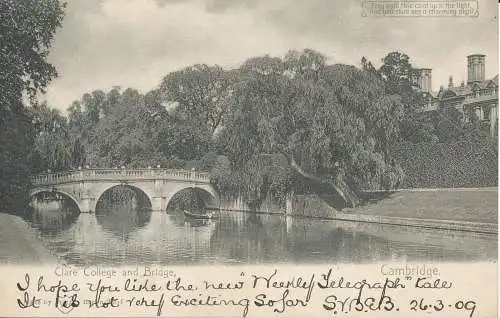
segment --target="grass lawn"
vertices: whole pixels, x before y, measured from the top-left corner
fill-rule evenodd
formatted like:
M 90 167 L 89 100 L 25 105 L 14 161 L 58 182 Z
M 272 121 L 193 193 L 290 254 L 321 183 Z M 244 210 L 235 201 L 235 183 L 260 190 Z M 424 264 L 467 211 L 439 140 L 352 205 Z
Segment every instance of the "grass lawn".
M 450 220 L 490 223 L 498 223 L 498 188 L 481 188 L 479 189 L 454 189 L 402 190 L 392 194 L 387 198 L 381 200 L 375 203 L 370 203 L 355 209 L 346 209 L 341 212 L 348 213 L 360 213 L 370 215 L 374 215 L 415 218 Z

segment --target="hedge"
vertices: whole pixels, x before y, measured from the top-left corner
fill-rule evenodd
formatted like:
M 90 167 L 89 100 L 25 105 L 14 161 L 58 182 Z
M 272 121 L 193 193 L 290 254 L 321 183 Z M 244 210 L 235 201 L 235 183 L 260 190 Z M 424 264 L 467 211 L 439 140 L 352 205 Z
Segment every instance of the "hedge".
M 404 170 L 405 178 L 401 188 L 449 188 L 472 187 L 483 187 L 498 186 L 498 149 L 497 144 L 494 140 L 481 139 L 471 140 L 461 140 L 449 143 L 420 143 L 416 144 L 406 143 L 400 144 L 393 148 L 393 156 Z

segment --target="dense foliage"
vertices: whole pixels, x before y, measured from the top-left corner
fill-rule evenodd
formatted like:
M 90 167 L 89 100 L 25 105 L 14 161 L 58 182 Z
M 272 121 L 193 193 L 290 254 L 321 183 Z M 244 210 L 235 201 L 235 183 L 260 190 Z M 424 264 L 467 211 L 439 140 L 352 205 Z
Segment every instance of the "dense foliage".
M 302 52 L 290 52 L 282 59 L 267 57 L 248 59 L 240 68 L 240 80 L 233 93 L 233 110 L 219 139 L 231 163 L 230 171 L 233 175 L 226 186 L 218 179 L 220 186 L 228 190 L 233 189 L 247 196 L 247 201 L 258 206 L 269 193 L 283 201 L 288 193 L 298 193 L 309 190 L 302 187 L 308 182 L 315 179 L 335 185 L 338 179 L 344 179 L 357 188 L 368 187 L 378 183 L 391 168 L 388 146 L 397 135 L 397 124 L 403 111 L 398 96 L 386 94 L 383 81 L 372 74 L 348 65 L 326 65 L 324 57 L 316 51 L 306 50 Z
M 406 176 L 403 186 L 408 188 L 486 187 L 497 186 L 498 166 L 498 147 L 485 139 L 477 140 L 466 138 L 462 138 L 446 143 L 404 143 L 394 146 L 393 152 L 398 161 L 405 167 L 405 172 Z
M 44 106 L 33 109 L 44 124 L 39 128 L 37 138 L 38 171 L 74 169 L 85 166 L 98 167 L 149 167 L 192 168 L 212 171 L 212 183 L 227 196 L 241 195 L 252 208 L 258 208 L 266 198 L 271 197 L 281 202 L 291 193 L 318 192 L 325 183 L 335 188 L 342 181 L 356 188 L 379 187 L 393 187 L 402 175 L 390 158 L 389 147 L 399 137 L 399 125 L 404 109 L 399 94 L 387 92 L 383 79 L 372 72 L 345 65 L 327 65 L 325 56 L 311 50 L 299 51 L 290 51 L 282 58 L 266 56 L 250 58 L 237 69 L 225 70 L 217 66 L 196 65 L 165 75 L 158 88 L 144 95 L 131 88 L 124 90 L 117 87 L 107 92 L 98 90 L 84 95 L 69 108 L 67 119 Z
M 29 179 L 31 171 L 31 157 L 35 132 L 33 125 L 33 119 L 23 103 L 23 97 L 27 96 L 32 104 L 36 104 L 36 96 L 57 74 L 55 68 L 45 60 L 56 29 L 61 25 L 64 12 L 64 6 L 59 0 L 27 0 L 23 1 L 9 0 L 0 0 L 0 172 L 0 211 L 12 213 L 23 209 L 29 193 Z
M 281 203 L 291 194 L 339 194 L 343 199 L 356 198 L 351 189 L 392 189 L 402 184 L 404 173 L 394 155 L 394 147 L 402 142 L 416 143 L 432 141 L 450 142 L 464 137 L 479 136 L 474 121 L 464 126 L 457 114 L 447 111 L 425 116 L 420 110 L 423 104 L 420 90 L 410 81 L 409 72 L 411 68 L 409 57 L 399 52 L 389 53 L 378 70 L 363 57 L 361 68 L 341 64 L 329 65 L 322 54 L 308 49 L 301 51 L 290 51 L 283 58 L 266 56 L 249 58 L 237 69 L 226 70 L 218 66 L 194 65 L 166 75 L 155 89 L 145 94 L 131 88 L 123 89 L 116 87 L 107 92 L 98 90 L 85 94 L 70 106 L 67 119 L 44 105 L 33 109 L 42 124 L 37 129 L 37 171 L 75 169 L 79 167 L 160 167 L 193 169 L 211 171 L 212 182 L 221 194 L 230 197 L 241 196 L 252 209 L 258 209 L 265 200 L 270 198 Z

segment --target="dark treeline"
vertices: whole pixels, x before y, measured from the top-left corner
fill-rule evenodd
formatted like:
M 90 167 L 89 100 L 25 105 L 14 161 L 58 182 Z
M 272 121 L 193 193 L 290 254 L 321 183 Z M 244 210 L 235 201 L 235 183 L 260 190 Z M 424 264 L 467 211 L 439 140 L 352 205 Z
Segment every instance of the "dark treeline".
M 45 60 L 56 29 L 60 27 L 64 14 L 64 5 L 56 0 L 46 0 L 42 1 L 30 0 L 22 1 L 0 0 L 0 173 L 0 212 L 16 213 L 23 210 L 29 196 L 29 179 L 32 168 L 32 157 L 36 132 L 32 122 L 31 110 L 27 109 L 25 100 L 29 99 L 29 103 L 35 104 L 37 95 L 57 74 L 55 68 Z
M 363 57 L 359 67 L 340 64 L 330 65 L 321 53 L 307 49 L 300 51 L 291 50 L 283 57 L 262 56 L 249 58 L 236 69 L 224 69 L 218 66 L 194 65 L 165 75 L 156 88 L 146 93 L 133 89 L 116 87 L 108 91 L 98 90 L 87 93 L 71 104 L 66 115 L 46 104 L 34 101 L 30 107 L 19 106 L 18 115 L 11 107 L 21 103 L 21 98 L 2 101 L 2 122 L 8 123 L 8 133 L 2 132 L 1 168 L 2 202 L 7 200 L 16 192 L 10 185 L 14 179 L 26 188 L 28 174 L 82 168 L 138 167 L 191 168 L 212 172 L 212 182 L 223 194 L 232 195 L 240 194 L 252 208 L 257 208 L 269 196 L 282 202 L 289 193 L 315 192 L 304 179 L 336 184 L 341 180 L 355 189 L 387 189 L 397 187 L 403 179 L 404 173 L 391 152 L 394 145 L 403 142 L 446 142 L 463 138 L 475 138 L 481 134 L 479 126 L 474 120 L 465 124 L 453 111 L 444 111 L 428 116 L 421 112 L 424 103 L 420 89 L 409 81 L 410 57 L 395 51 L 383 58 L 381 67 L 377 69 Z M 52 35 L 59 22 L 62 8 L 54 1 L 52 26 L 46 31 Z M 19 92 L 29 90 L 21 83 L 2 80 L 2 85 L 9 85 Z M 54 73 L 51 65 L 46 80 L 34 88 L 43 87 Z M 39 38 L 37 44 L 47 46 L 50 42 Z M 30 14 L 26 15 L 18 19 L 31 18 Z M 2 37 L 8 31 L 1 29 Z

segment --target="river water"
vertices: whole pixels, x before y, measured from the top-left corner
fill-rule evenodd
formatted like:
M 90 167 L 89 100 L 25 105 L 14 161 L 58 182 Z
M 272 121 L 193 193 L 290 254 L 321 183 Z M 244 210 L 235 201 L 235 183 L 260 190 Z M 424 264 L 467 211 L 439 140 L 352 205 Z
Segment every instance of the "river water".
M 167 265 L 198 264 L 246 264 L 293 263 L 300 264 L 331 263 L 413 262 L 484 261 L 497 260 L 497 235 L 492 235 L 440 230 L 427 230 L 419 228 L 317 219 L 295 218 L 272 214 L 254 214 L 232 211 L 222 212 L 211 220 L 195 220 L 185 217 L 181 211 L 157 212 L 146 211 L 134 206 L 123 206 L 102 209 L 93 214 L 80 214 L 75 209 L 50 206 L 35 209 L 25 220 L 40 234 L 43 242 L 52 253 L 70 264 L 79 265 L 156 264 Z

